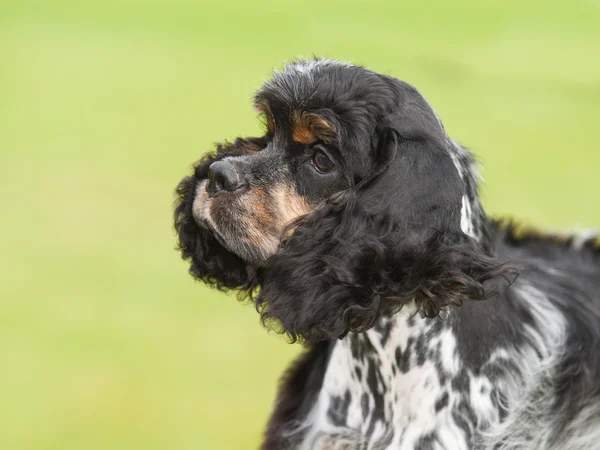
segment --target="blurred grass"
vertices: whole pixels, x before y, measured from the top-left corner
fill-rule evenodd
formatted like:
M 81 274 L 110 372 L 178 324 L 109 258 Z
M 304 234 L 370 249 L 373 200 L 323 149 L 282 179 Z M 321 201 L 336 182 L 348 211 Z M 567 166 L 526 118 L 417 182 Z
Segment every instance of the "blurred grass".
M 193 282 L 175 250 L 170 218 L 174 186 L 198 157 L 216 141 L 259 132 L 249 98 L 274 67 L 297 55 L 317 54 L 354 61 L 414 83 L 438 110 L 451 136 L 474 149 L 486 166 L 484 197 L 488 210 L 551 227 L 600 226 L 598 119 L 600 112 L 600 3 L 593 1 L 474 1 L 398 4 L 380 1 L 334 1 L 326 2 L 147 0 L 99 1 L 3 0 L 0 4 L 0 204 L 2 208 L 0 244 L 0 449 L 29 449 L 191 449 L 222 450 L 256 448 L 273 400 L 277 378 L 298 349 L 264 333 L 253 310 Z

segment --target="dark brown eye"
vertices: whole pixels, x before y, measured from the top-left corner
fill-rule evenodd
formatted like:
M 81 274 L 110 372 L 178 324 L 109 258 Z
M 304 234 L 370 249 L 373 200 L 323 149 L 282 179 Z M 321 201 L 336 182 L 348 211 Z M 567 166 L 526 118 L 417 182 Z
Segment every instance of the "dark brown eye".
M 313 156 L 312 161 L 313 166 L 321 173 L 327 173 L 333 169 L 333 163 L 326 153 L 320 150 L 316 150 Z

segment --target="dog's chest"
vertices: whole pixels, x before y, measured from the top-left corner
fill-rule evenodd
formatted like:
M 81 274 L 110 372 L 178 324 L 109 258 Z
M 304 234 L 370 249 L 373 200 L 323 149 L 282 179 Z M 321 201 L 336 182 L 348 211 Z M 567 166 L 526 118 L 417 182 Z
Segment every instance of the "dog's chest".
M 485 378 L 473 376 L 462 370 L 457 351 L 456 338 L 449 325 L 442 320 L 427 320 L 400 314 L 391 319 L 383 321 L 374 329 L 362 334 L 351 334 L 334 345 L 317 401 L 306 421 L 302 449 L 319 450 L 444 448 L 457 450 L 471 448 L 475 423 L 484 421 L 489 424 L 499 420 L 497 407 L 492 400 L 491 383 Z

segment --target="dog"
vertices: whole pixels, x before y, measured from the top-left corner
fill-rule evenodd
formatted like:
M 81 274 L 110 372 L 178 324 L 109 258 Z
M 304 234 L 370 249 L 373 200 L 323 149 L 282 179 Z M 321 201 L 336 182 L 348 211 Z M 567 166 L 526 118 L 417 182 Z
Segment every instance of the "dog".
M 306 345 L 306 351 L 283 376 L 276 404 L 265 433 L 262 450 L 505 449 L 600 449 L 600 240 L 593 234 L 563 236 L 538 232 L 509 221 L 488 219 L 478 198 L 478 164 L 469 151 L 448 136 L 438 115 L 416 88 L 397 79 L 339 61 L 316 58 L 289 62 L 258 90 L 253 102 L 266 127 L 264 136 L 220 144 L 194 166 L 194 172 L 179 183 L 174 218 L 178 246 L 194 278 L 220 290 L 234 290 L 254 302 L 264 325 Z

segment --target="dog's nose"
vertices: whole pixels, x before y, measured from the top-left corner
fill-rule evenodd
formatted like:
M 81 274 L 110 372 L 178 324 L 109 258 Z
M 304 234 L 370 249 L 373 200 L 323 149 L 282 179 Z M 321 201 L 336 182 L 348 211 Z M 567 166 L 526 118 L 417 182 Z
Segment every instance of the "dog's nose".
M 209 180 L 207 188 L 209 195 L 215 195 L 221 192 L 232 192 L 246 186 L 246 180 L 233 163 L 227 160 L 221 160 L 215 162 L 210 165 L 208 173 Z

